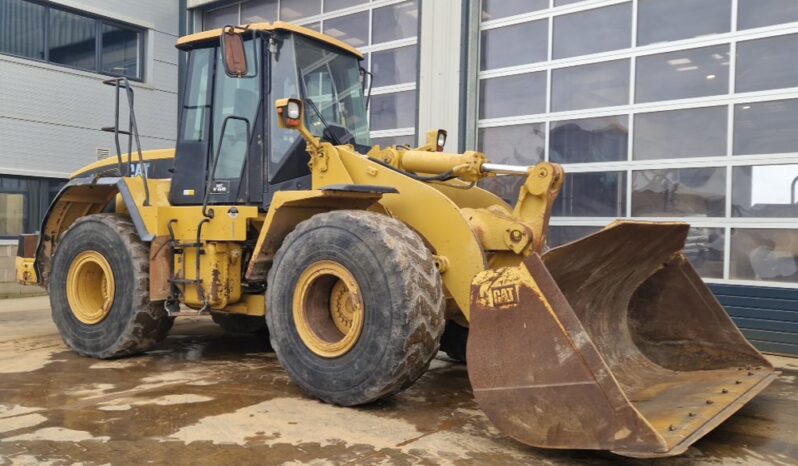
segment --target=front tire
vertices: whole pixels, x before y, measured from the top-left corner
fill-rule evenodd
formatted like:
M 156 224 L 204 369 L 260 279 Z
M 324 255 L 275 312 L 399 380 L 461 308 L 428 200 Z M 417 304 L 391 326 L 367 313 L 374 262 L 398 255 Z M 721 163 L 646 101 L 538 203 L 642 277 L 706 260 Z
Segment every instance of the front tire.
M 337 211 L 317 215 L 301 223 L 288 235 L 277 253 L 269 276 L 267 292 L 267 321 L 272 345 L 280 362 L 294 381 L 307 393 L 324 401 L 344 406 L 358 405 L 392 395 L 409 386 L 422 375 L 437 351 L 444 324 L 444 298 L 441 277 L 434 265 L 432 256 L 419 236 L 400 221 L 379 214 L 361 211 Z
M 130 220 L 113 214 L 97 214 L 81 218 L 72 225 L 60 241 L 53 258 L 49 288 L 52 317 L 65 344 L 81 355 L 104 359 L 130 355 L 146 351 L 165 338 L 173 322 L 164 309 L 162 302 L 149 302 L 149 247 L 139 237 Z

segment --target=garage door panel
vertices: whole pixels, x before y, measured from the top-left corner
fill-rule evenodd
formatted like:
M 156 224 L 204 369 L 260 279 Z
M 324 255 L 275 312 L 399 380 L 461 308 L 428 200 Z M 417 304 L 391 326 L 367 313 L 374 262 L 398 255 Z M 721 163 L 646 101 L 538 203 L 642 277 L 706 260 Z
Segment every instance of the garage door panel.
M 725 308 L 729 315 L 735 318 L 745 318 L 762 319 L 778 321 L 793 322 L 798 323 L 798 312 L 779 310 L 746 307 L 730 306 L 726 305 Z
M 739 328 L 745 330 L 750 329 L 759 330 L 763 330 L 795 334 L 798 334 L 798 322 L 791 322 L 771 320 L 757 319 L 739 318 L 733 317 L 732 319 Z

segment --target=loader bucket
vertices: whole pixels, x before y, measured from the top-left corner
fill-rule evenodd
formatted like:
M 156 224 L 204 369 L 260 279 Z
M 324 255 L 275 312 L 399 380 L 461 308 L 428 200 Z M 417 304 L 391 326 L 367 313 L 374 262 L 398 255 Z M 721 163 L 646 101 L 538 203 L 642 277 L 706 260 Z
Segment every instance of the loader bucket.
M 689 229 L 687 224 L 619 222 L 583 239 L 526 259 L 521 265 L 485 271 L 474 278 L 467 355 L 469 375 L 477 402 L 499 430 L 522 442 L 536 447 L 608 450 L 624 456 L 644 458 L 678 455 L 749 401 L 777 376 L 772 366 L 747 342 L 681 252 Z

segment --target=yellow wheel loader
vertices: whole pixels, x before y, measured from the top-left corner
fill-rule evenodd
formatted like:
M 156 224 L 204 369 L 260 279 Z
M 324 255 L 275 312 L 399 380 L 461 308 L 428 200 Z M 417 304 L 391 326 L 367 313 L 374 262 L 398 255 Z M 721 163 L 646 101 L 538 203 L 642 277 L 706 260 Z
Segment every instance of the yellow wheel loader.
M 630 457 L 662 457 L 680 454 L 766 387 L 777 376 L 772 366 L 746 341 L 681 252 L 688 232 L 687 224 L 619 221 L 584 239 L 546 251 L 546 236 L 551 208 L 565 179 L 561 167 L 550 163 L 521 167 L 492 164 L 481 152 L 445 153 L 446 132 L 432 130 L 422 148 L 370 146 L 366 113 L 367 95 L 359 51 L 330 37 L 285 22 L 212 30 L 181 38 L 176 45 L 189 56 L 176 149 L 141 153 L 132 105 L 133 89 L 123 78 L 108 81 L 116 90 L 116 124 L 106 129 L 115 135 L 118 158 L 98 162 L 77 172 L 54 200 L 37 237 L 22 237 L 17 267 L 19 281 L 49 289 L 53 318 L 65 343 L 80 354 L 101 359 L 143 353 L 164 338 L 176 316 L 209 314 L 227 330 L 267 334 L 279 360 L 294 382 L 310 395 L 344 407 L 363 404 L 401 392 L 422 375 L 438 350 L 446 326 L 445 350 L 465 361 L 477 403 L 501 431 L 526 444 L 546 448 L 607 450 Z M 479 180 L 499 176 L 525 177 L 515 207 L 477 186 Z M 120 129 L 120 98 L 130 105 L 127 129 Z

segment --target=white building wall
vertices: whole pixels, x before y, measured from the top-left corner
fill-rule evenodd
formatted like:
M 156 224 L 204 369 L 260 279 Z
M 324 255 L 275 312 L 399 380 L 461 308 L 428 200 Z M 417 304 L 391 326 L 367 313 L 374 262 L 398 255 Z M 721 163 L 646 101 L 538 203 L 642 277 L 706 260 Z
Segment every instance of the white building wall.
M 37 61 L 0 54 L 0 175 L 17 175 L 52 178 L 67 178 L 69 174 L 97 159 L 97 148 L 108 149 L 113 157 L 114 151 L 113 134 L 100 131 L 100 127 L 112 125 L 114 116 L 114 89 L 101 83 L 108 76 Z M 179 19 L 179 0 L 80 0 L 76 1 L 52 1 L 78 10 L 144 28 L 144 82 L 133 82 L 136 101 L 135 106 L 143 150 L 173 146 L 176 135 L 177 117 L 178 53 L 174 45 L 178 37 Z M 39 287 L 23 287 L 14 283 L 14 257 L 16 253 L 16 240 L 0 239 L 0 298 L 44 292 Z M 124 117 L 121 124 L 128 125 Z
M 100 83 L 108 76 L 0 54 L 0 174 L 63 178 L 83 166 L 96 160 L 96 148 L 114 149 L 113 135 L 99 131 L 100 127 L 112 125 L 114 114 L 114 89 Z M 145 28 L 144 82 L 134 82 L 137 116 L 143 149 L 173 147 L 176 133 L 177 117 L 178 53 L 174 46 L 178 36 L 179 14 L 178 0 L 82 0 L 53 2 L 90 13 Z

